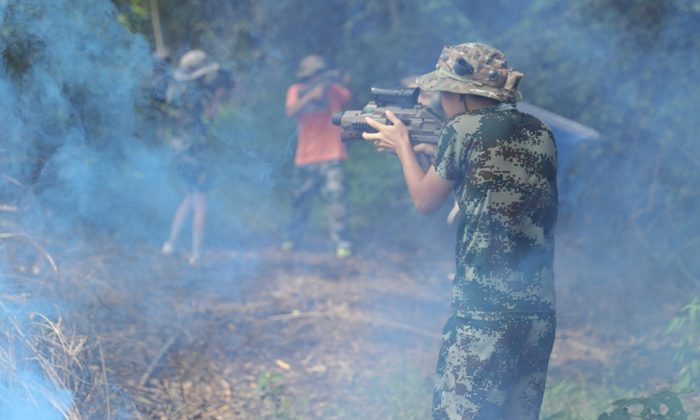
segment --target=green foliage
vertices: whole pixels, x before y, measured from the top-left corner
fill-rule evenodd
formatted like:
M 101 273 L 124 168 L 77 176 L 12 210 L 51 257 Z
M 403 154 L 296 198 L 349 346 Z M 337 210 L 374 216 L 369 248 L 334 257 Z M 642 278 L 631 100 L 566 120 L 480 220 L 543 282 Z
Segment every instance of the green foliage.
M 680 395 L 691 392 L 690 390 L 683 390 L 679 392 L 674 392 L 669 390 L 657 393 L 649 397 L 622 399 L 613 402 L 612 404 L 615 408 L 609 413 L 604 413 L 599 416 L 597 420 L 631 420 L 632 417 L 644 420 L 688 420 L 688 416 L 679 398 Z M 642 405 L 639 415 L 634 415 L 630 412 L 629 407 Z
M 700 87 L 692 69 L 700 67 L 700 35 L 695 24 L 700 18 L 700 3 L 696 0 L 579 0 L 564 2 L 557 0 L 495 0 L 487 2 L 448 0 L 389 0 L 381 3 L 367 0 L 330 0 L 311 4 L 290 0 L 158 0 L 163 36 L 173 63 L 189 48 L 204 48 L 241 82 L 236 94 L 240 125 L 246 128 L 247 151 L 256 156 L 272 157 L 277 170 L 272 177 L 280 196 L 288 193 L 291 163 L 280 159 L 295 122 L 284 116 L 284 92 L 294 82 L 298 60 L 311 53 L 323 54 L 333 66 L 350 71 L 357 108 L 368 101 L 370 85 L 396 85 L 405 76 L 431 71 L 442 45 L 473 41 L 491 43 L 509 55 L 509 63 L 525 74 L 521 87 L 526 100 L 604 132 L 602 159 L 582 152 L 581 171 L 587 183 L 581 212 L 591 215 L 604 213 L 615 220 L 592 224 L 619 243 L 621 230 L 637 232 L 634 242 L 646 248 L 666 268 L 672 263 L 662 258 L 680 248 L 688 251 L 679 258 L 689 261 L 694 248 L 686 234 L 700 227 L 700 219 L 688 213 L 700 204 L 696 133 L 700 130 L 695 114 L 694 100 Z M 359 145 L 351 147 L 347 168 L 354 222 L 363 225 L 401 209 L 406 197 L 399 163 Z M 149 0 L 113 0 L 125 25 L 154 43 Z M 688 272 L 697 272 L 700 263 L 687 262 Z M 596 207 L 602 202 L 613 211 L 601 213 Z M 631 180 L 611 183 L 611 179 Z
M 404 419 L 417 420 L 430 418 L 433 380 L 425 376 L 417 366 L 405 362 L 398 365 L 384 365 L 376 370 L 365 370 L 363 380 L 356 382 L 367 385 L 359 387 L 351 387 L 349 402 L 331 403 L 324 409 L 322 418 L 341 420 L 372 419 L 402 420 Z
M 118 21 L 128 29 L 133 32 L 137 28 L 143 26 L 146 21 L 150 19 L 150 15 L 148 7 L 148 0 L 130 0 L 126 1 L 117 17 Z
M 578 378 L 569 378 L 556 380 L 552 378 L 548 378 L 542 406 L 541 416 L 542 420 L 592 420 L 609 406 L 609 394 L 614 393 L 621 393 L 619 389 L 606 383 L 598 385 L 588 382 L 582 376 Z
M 549 377 L 542 407 L 541 420 L 630 420 L 634 419 L 649 420 L 690 420 L 679 397 L 693 391 L 687 388 L 677 392 L 670 390 L 656 393 L 648 397 L 633 397 L 634 394 L 639 395 L 639 391 L 635 392 L 629 390 L 624 392 L 615 386 L 604 383 L 597 385 L 591 383 L 582 378 L 578 381 L 564 380 L 554 381 Z M 610 403 L 610 394 L 627 395 L 628 398 L 620 399 Z
M 292 420 L 303 419 L 296 412 L 291 401 L 284 398 L 284 393 L 288 387 L 282 383 L 282 377 L 280 373 L 264 370 L 260 374 L 257 383 L 257 388 L 262 400 L 265 404 L 266 408 L 273 412 L 274 419 L 285 420 Z
M 0 63 L 17 84 L 22 83 L 22 79 L 31 67 L 32 62 L 41 57 L 42 41 L 33 36 L 29 36 L 23 35 L 27 32 L 24 22 L 20 21 L 13 24 L 8 22 L 13 14 L 22 14 L 28 17 L 33 17 L 40 16 L 42 12 L 39 7 L 35 7 L 19 4 L 11 4 L 7 6 L 6 16 L 0 16 L 0 56 L 2 60 Z
M 694 6 L 697 1 L 673 0 L 580 0 L 568 2 L 535 0 L 511 29 L 492 38 L 493 42 L 508 54 L 509 62 L 525 74 L 521 86 L 525 100 L 595 128 L 604 134 L 602 159 L 583 154 L 579 163 L 585 172 L 585 197 L 577 210 L 579 214 L 595 214 L 602 205 L 609 210 L 604 218 L 591 218 L 590 228 L 603 227 L 597 234 L 588 229 L 592 243 L 629 243 L 629 254 L 647 253 L 651 256 L 649 270 L 673 270 L 684 277 L 689 277 L 674 265 L 682 265 L 670 258 L 675 251 L 685 249 L 681 259 L 691 273 L 698 273 L 700 263 L 695 262 L 698 249 L 690 233 L 700 228 L 700 219 L 690 210 L 700 205 L 700 196 L 694 187 L 699 181 L 697 167 L 697 136 L 700 126 L 692 111 L 694 92 L 700 91 L 700 85 L 691 71 L 680 70 L 700 65 L 700 55 L 696 54 L 700 33 L 695 28 L 700 17 Z M 614 257 L 618 266 L 623 251 L 606 254 Z M 676 60 L 686 62 L 680 68 Z M 659 75 L 667 75 L 663 82 Z
M 368 398 L 376 408 L 376 418 L 392 420 L 405 419 L 423 419 L 430 418 L 431 408 L 431 402 L 433 382 L 412 367 L 402 366 L 404 368 L 389 375 L 384 374 L 376 378 L 368 389 Z
M 676 346 L 676 353 L 674 357 L 675 361 L 681 364 L 682 368 L 679 372 L 679 379 L 678 386 L 681 388 L 698 388 L 700 384 L 700 300 L 697 296 L 693 296 L 688 303 L 681 310 L 682 314 L 673 318 L 665 332 L 665 334 L 679 337 Z

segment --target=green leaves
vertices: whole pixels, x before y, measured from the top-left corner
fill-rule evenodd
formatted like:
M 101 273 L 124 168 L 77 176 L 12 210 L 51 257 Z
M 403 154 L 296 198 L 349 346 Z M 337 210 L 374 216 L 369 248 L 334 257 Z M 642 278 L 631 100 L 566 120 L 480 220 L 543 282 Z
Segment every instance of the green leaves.
M 633 417 L 645 420 L 688 420 L 688 416 L 678 396 L 692 392 L 692 389 L 683 389 L 682 391 L 676 392 L 669 390 L 660 392 L 649 397 L 622 399 L 615 401 L 611 404 L 615 407 L 611 413 L 604 413 L 599 416 L 597 420 L 629 420 Z M 642 404 L 642 409 L 639 415 L 632 415 L 628 408 Z
M 666 335 L 674 335 L 678 337 L 676 344 L 676 353 L 673 360 L 682 364 L 679 374 L 679 379 L 678 386 L 684 388 L 697 387 L 700 376 L 700 300 L 697 296 L 693 296 L 687 304 L 681 308 L 682 314 L 672 319 L 664 333 Z
M 139 30 L 145 21 L 150 20 L 150 14 L 148 10 L 148 0 L 129 0 L 125 1 L 113 1 L 119 7 L 121 11 L 117 16 L 118 22 L 128 29 L 133 32 Z
M 700 299 L 698 299 L 698 296 L 694 296 L 689 303 L 682 308 L 681 311 L 688 312 L 688 317 L 691 323 L 695 323 L 697 319 L 700 314 Z
M 604 413 L 599 416 L 597 420 L 630 420 L 631 416 L 628 411 L 627 407 L 619 407 L 615 409 L 610 413 Z
M 283 398 L 283 394 L 288 387 L 282 383 L 282 376 L 280 373 L 266 370 L 262 370 L 257 382 L 257 388 L 261 398 L 269 410 L 273 411 L 274 415 L 274 419 L 296 420 L 301 418 L 294 409 L 291 401 Z

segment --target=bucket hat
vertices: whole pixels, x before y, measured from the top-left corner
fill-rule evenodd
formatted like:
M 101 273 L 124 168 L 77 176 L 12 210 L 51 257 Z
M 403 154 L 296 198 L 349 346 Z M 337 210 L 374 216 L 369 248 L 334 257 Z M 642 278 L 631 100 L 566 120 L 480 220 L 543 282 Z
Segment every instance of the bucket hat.
M 448 46 L 444 47 L 436 65 L 436 70 L 417 78 L 416 82 L 421 89 L 429 91 L 445 91 L 463 94 L 471 94 L 491 98 L 502 102 L 513 103 L 522 100 L 522 96 L 517 89 L 523 74 L 508 67 L 506 56 L 498 50 L 488 45 L 477 43 L 467 43 L 454 46 Z
M 208 74 L 218 71 L 220 67 L 219 63 L 212 61 L 208 55 L 204 51 L 198 50 L 190 50 L 180 58 L 178 69 L 174 72 L 173 77 L 178 81 L 191 81 Z
M 325 70 L 327 66 L 324 58 L 319 55 L 310 55 L 301 60 L 297 73 L 297 77 L 300 79 L 304 79 L 312 76 L 323 70 Z

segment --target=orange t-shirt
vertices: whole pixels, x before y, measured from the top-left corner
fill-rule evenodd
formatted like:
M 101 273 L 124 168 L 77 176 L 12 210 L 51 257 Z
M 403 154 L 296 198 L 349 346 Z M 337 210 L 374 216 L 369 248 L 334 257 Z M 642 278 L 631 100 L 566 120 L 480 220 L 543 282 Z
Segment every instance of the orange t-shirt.
M 294 165 L 304 165 L 335 160 L 347 160 L 347 150 L 345 145 L 341 140 L 341 128 L 332 124 L 331 119 L 333 112 L 341 111 L 343 107 L 351 101 L 351 92 L 338 84 L 334 83 L 326 91 L 327 108 L 321 109 L 310 112 L 301 111 L 297 114 L 298 126 L 298 141 L 295 158 Z M 303 85 L 295 84 L 288 89 L 286 103 L 287 108 L 294 105 L 299 99 L 299 90 Z

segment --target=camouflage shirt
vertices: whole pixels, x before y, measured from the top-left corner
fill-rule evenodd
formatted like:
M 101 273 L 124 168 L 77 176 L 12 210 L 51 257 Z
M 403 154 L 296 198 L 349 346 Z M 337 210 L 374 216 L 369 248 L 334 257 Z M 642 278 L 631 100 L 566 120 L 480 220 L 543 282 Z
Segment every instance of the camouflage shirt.
M 556 182 L 557 152 L 552 132 L 545 123 L 508 105 L 500 105 L 454 116 L 446 125 L 439 141 L 434 164 L 436 172 L 442 178 L 456 181 L 455 192 L 461 215 L 457 233 L 456 252 L 457 273 L 453 283 L 451 311 L 452 316 L 482 318 L 506 312 L 511 314 L 555 311 L 555 297 L 553 273 L 554 231 L 557 215 L 557 187 Z
M 187 149 L 193 144 L 204 141 L 207 130 L 213 121 L 205 114 L 205 110 L 211 105 L 214 99 L 216 90 L 220 88 L 230 89 L 232 85 L 230 74 L 221 70 L 202 77 L 194 81 L 173 81 L 168 87 L 165 100 L 167 107 L 167 113 L 170 118 L 171 143 L 182 143 L 173 145 L 176 149 L 181 150 Z

